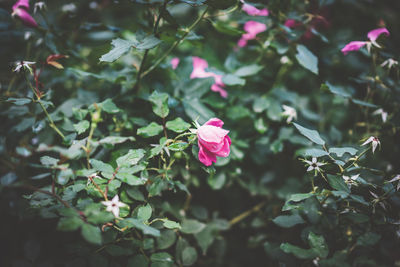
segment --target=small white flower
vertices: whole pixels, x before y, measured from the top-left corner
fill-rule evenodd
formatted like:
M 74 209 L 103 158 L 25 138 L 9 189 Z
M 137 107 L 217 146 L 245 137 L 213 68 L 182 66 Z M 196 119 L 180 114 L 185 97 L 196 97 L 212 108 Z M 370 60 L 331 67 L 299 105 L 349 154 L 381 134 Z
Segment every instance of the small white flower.
M 327 163 L 317 162 L 317 158 L 315 157 L 313 157 L 311 161 L 305 160 L 303 161 L 305 162 L 310 165 L 309 166 L 307 169 L 308 172 L 314 170 L 320 171 L 320 168 L 319 167 L 324 165 Z
M 61 9 L 62 11 L 67 13 L 68 12 L 74 13 L 77 9 L 76 5 L 73 3 L 69 3 L 71 4 L 67 4 L 63 5 Z
M 115 195 L 111 201 L 102 201 L 101 203 L 106 206 L 106 210 L 110 212 L 112 212 L 115 217 L 119 217 L 119 216 L 120 207 L 128 206 L 126 204 L 119 201 L 119 199 L 118 195 Z
M 398 61 L 395 60 L 391 58 L 390 58 L 386 60 L 379 66 L 384 67 L 387 65 L 388 69 L 391 69 L 394 65 L 398 65 Z
M 344 179 L 345 183 L 349 185 L 350 188 L 352 184 L 357 184 L 356 181 L 360 174 L 356 174 L 358 175 L 354 175 L 350 177 L 348 176 L 343 175 L 342 178 Z
M 373 136 L 369 137 L 362 145 L 363 146 L 368 144 L 372 142 L 372 151 L 374 154 L 374 152 L 379 144 L 380 147 L 381 145 L 381 144 L 378 138 Z
M 280 58 L 280 63 L 282 64 L 286 64 L 290 62 L 290 59 L 286 56 L 284 56 Z
M 388 113 L 386 112 L 381 108 L 377 110 L 372 113 L 374 115 L 381 115 L 383 123 L 384 122 L 386 122 L 387 121 Z
M 24 34 L 24 40 L 29 40 L 31 38 L 32 34 L 32 32 L 30 31 L 26 31 Z
M 36 63 L 37 62 L 25 61 L 19 61 L 15 62 L 15 64 L 16 67 L 12 70 L 15 72 L 19 72 L 21 68 L 25 68 L 29 70 L 32 74 L 32 68 L 28 65 L 32 65 Z
M 287 116 L 287 118 L 286 122 L 289 123 L 294 119 L 297 119 L 297 114 L 296 110 L 292 107 L 286 105 L 282 105 L 282 106 L 284 110 L 284 112 L 282 112 L 283 117 L 284 116 Z
M 43 2 L 38 2 L 36 3 L 35 3 L 34 8 L 34 12 L 35 14 L 38 10 L 42 10 L 46 9 L 46 4 Z

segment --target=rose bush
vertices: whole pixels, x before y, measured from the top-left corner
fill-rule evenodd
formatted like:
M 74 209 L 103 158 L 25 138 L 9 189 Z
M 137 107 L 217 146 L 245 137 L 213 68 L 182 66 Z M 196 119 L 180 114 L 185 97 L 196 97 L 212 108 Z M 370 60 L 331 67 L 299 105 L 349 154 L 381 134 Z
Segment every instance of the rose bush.
M 1 64 L 0 192 L 2 219 L 0 230 L 0 266 L 374 266 L 395 266 L 399 264 L 400 223 L 399 112 L 399 22 L 397 18 L 400 8 L 396 1 L 303 1 L 285 0 L 255 1 L 223 0 L 47 1 L 8 0 L 0 2 Z

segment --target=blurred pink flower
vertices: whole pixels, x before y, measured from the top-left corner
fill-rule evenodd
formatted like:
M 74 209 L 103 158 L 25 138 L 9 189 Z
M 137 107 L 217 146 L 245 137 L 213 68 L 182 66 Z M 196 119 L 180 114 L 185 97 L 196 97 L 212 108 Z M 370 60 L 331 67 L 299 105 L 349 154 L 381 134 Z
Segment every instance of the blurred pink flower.
M 238 45 L 239 47 L 243 47 L 246 46 L 248 41 L 256 38 L 256 35 L 262 32 L 266 31 L 267 27 L 265 24 L 255 21 L 247 21 L 244 26 L 244 31 L 245 29 L 246 33 L 242 35 L 241 39 L 238 41 Z
M 37 23 L 32 16 L 28 13 L 29 7 L 29 0 L 19 0 L 13 5 L 12 10 L 13 8 L 12 16 L 18 16 L 25 25 L 29 27 L 33 27 L 33 28 L 38 26 Z
M 265 8 L 260 10 L 253 6 L 244 2 L 245 1 L 240 1 L 243 3 L 242 10 L 246 12 L 248 15 L 255 16 L 267 16 L 269 15 L 269 11 Z
M 284 24 L 284 26 L 288 27 L 289 28 L 295 28 L 303 25 L 302 24 L 302 23 L 293 19 L 287 19 Z
M 345 56 L 348 52 L 352 51 L 356 51 L 358 50 L 367 44 L 367 42 L 363 41 L 353 41 L 349 43 L 348 43 L 345 47 L 341 49 L 342 52 Z
M 213 77 L 215 82 L 211 87 L 211 91 L 218 92 L 222 97 L 226 98 L 229 94 L 222 88 L 226 85 L 222 82 L 222 75 L 219 75 L 212 72 L 208 72 L 204 69 L 208 68 L 208 64 L 207 61 L 201 58 L 197 57 L 193 56 L 195 57 L 192 57 L 193 63 L 193 70 L 190 76 L 191 79 L 196 78 L 204 78 Z
M 175 57 L 171 59 L 170 63 L 172 67 L 172 69 L 173 69 L 175 70 L 179 64 L 180 60 L 179 58 Z
M 225 157 L 229 156 L 230 152 L 231 138 L 227 135 L 230 131 L 222 129 L 223 123 L 219 118 L 212 118 L 203 125 L 199 127 L 197 131 L 199 151 L 198 155 L 199 161 L 203 163 L 206 166 L 210 166 L 213 162 L 216 163 L 216 156 L 221 157 Z
M 371 42 L 375 42 L 381 34 L 386 34 L 384 35 L 388 36 L 390 35 L 389 31 L 385 28 L 377 28 L 379 29 L 370 30 L 372 31 L 368 32 L 368 35 L 367 35 Z

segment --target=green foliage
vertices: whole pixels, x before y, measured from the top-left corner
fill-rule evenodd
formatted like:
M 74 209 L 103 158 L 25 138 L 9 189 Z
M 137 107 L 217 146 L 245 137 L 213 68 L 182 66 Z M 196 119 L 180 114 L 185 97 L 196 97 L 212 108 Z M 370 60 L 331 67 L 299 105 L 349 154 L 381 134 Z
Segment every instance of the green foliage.
M 233 266 L 398 266 L 400 189 L 399 148 L 399 69 L 398 4 L 385 1 L 272 1 L 201 0 L 74 1 L 46 1 L 47 8 L 33 13 L 34 0 L 27 10 L 39 24 L 38 28 L 26 28 L 16 12 L 11 18 L 12 2 L 4 3 L 0 8 L 2 43 L 0 54 L 3 61 L 1 72 L 0 199 L 2 214 L 0 233 L 4 257 L 0 257 L 0 266 Z M 200 162 L 202 153 L 208 153 L 198 139 L 197 129 L 213 117 L 221 119 L 230 139 L 220 144 L 211 143 L 207 149 L 219 154 L 220 145 L 230 144 L 229 157 L 218 157 L 209 167 Z M 350 41 L 367 41 L 363 48 L 344 55 L 340 50 Z M 377 27 L 386 26 L 391 35 L 382 34 L 373 43 L 366 34 Z M 249 32 L 249 21 L 265 24 L 266 30 L 255 35 Z M 253 6 L 268 16 L 256 16 L 246 13 L 246 5 Z M 208 62 L 194 72 L 194 57 L 199 57 Z M 210 131 L 204 137 L 214 141 L 221 136 Z M 35 63 L 21 66 L 21 60 Z

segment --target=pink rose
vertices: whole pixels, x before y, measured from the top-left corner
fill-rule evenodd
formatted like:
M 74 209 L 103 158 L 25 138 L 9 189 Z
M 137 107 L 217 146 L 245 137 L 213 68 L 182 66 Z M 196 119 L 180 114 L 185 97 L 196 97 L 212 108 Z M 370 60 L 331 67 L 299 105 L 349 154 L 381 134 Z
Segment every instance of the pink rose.
M 25 25 L 29 27 L 33 27 L 34 28 L 38 26 L 37 22 L 34 19 L 28 12 L 29 8 L 29 0 L 19 0 L 14 4 L 12 8 L 13 10 L 12 16 L 18 16 Z
M 171 59 L 170 63 L 172 67 L 172 69 L 173 69 L 175 70 L 179 64 L 180 60 L 179 58 L 175 57 Z
M 197 132 L 198 140 L 199 151 L 198 156 L 199 160 L 206 166 L 210 166 L 213 162 L 216 163 L 216 156 L 221 157 L 225 157 L 229 156 L 230 150 L 231 140 L 228 135 L 229 131 L 222 129 L 223 122 L 217 118 L 213 118 L 208 120 L 205 124 L 198 128 Z
M 385 28 L 377 28 L 379 29 L 370 30 L 372 31 L 368 32 L 368 35 L 367 35 L 371 42 L 375 42 L 381 34 L 386 34 L 384 35 L 388 36 L 390 35 L 389 31 Z
M 210 72 L 208 72 L 204 69 L 208 68 L 208 64 L 207 61 L 201 58 L 197 57 L 193 56 L 195 57 L 192 57 L 193 63 L 193 70 L 190 76 L 191 79 L 196 78 L 204 78 L 213 77 L 215 82 L 211 87 L 211 91 L 218 92 L 222 97 L 226 98 L 229 94 L 222 88 L 226 85 L 222 82 L 222 75 L 220 75 Z
M 249 15 L 254 16 L 267 16 L 269 15 L 269 11 L 265 8 L 260 10 L 253 6 L 242 1 L 243 4 L 242 9 L 244 11 Z
M 247 21 L 244 26 L 244 31 L 245 29 L 246 33 L 242 35 L 241 39 L 238 41 L 238 45 L 239 47 L 243 47 L 246 46 L 248 41 L 256 38 L 256 35 L 260 33 L 265 31 L 267 28 L 268 27 L 264 24 L 256 21 Z
M 342 52 L 345 56 L 348 52 L 352 51 L 356 51 L 358 50 L 367 44 L 367 42 L 361 41 L 353 41 L 349 43 L 345 46 L 345 47 L 341 49 Z

